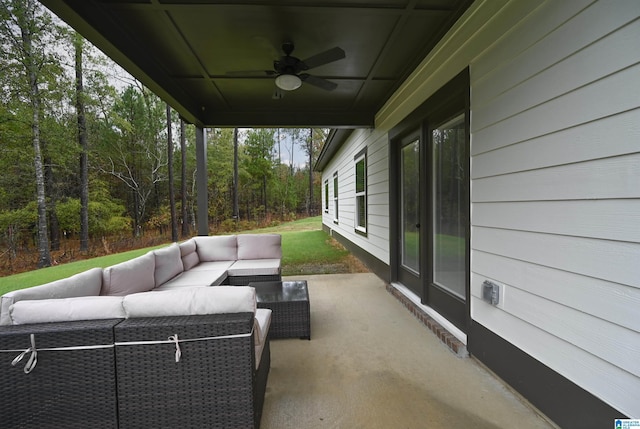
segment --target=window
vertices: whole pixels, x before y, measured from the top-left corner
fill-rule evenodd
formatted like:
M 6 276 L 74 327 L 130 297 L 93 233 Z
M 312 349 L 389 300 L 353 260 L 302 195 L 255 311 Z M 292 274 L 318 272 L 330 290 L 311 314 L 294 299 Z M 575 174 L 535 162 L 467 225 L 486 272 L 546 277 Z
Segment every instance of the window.
M 367 157 L 366 148 L 354 157 L 355 164 L 355 228 L 357 232 L 366 233 L 367 229 Z
M 466 263 L 467 259 L 466 242 L 466 234 L 468 226 L 467 190 L 468 182 L 467 176 L 468 162 L 465 115 L 463 114 L 432 129 L 432 169 L 432 218 L 433 222 L 431 250 L 433 267 L 432 272 L 434 284 L 463 300 L 466 299 Z
M 334 222 L 338 224 L 338 213 L 339 215 L 338 208 L 338 175 L 336 171 L 333 176 L 333 190 L 334 212 Z
M 328 213 L 329 211 L 329 183 L 328 179 L 326 179 L 324 185 L 324 200 L 325 204 L 324 205 L 324 209 L 325 213 Z

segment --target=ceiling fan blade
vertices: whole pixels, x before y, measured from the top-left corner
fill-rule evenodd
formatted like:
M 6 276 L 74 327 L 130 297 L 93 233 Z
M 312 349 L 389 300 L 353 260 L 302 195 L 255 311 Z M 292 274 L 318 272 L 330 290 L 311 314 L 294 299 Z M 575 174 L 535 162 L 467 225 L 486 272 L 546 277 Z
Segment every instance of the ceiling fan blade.
M 245 77 L 264 77 L 273 76 L 277 74 L 274 70 L 245 70 L 243 71 L 232 71 L 226 72 L 226 76 Z
M 337 84 L 331 81 L 325 79 L 310 75 L 306 74 L 299 75 L 300 79 L 309 84 L 328 91 L 331 91 L 337 88 Z
M 342 59 L 346 57 L 345 51 L 338 47 L 333 48 L 315 55 L 306 59 L 302 63 L 307 67 L 302 70 L 307 70 L 313 68 L 336 61 Z

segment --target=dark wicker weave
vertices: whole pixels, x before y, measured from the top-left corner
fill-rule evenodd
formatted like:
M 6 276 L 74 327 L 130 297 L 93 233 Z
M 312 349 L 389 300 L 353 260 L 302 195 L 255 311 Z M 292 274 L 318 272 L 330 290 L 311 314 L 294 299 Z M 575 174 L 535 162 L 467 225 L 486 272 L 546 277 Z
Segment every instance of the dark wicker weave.
M 275 274 L 273 275 L 265 275 L 243 276 L 229 276 L 226 281 L 228 282 L 227 284 L 235 286 L 246 286 L 254 282 L 258 282 L 281 281 L 281 274 Z
M 0 426 L 4 428 L 58 428 L 63 429 L 118 428 L 113 339 L 113 326 L 121 320 L 85 321 L 9 326 L 1 326 L 0 332 L 0 397 L 2 402 L 0 416 Z M 21 353 L 7 350 L 25 350 L 31 346 L 30 334 L 34 334 L 37 356 L 37 364 L 31 372 L 26 375 L 24 368 L 30 354 L 26 354 L 20 362 L 13 367 L 10 362 Z M 43 350 L 49 348 L 88 346 L 106 344 L 110 347 L 82 350 Z
M 267 308 L 272 310 L 272 318 L 269 332 L 270 338 L 297 338 L 310 339 L 310 304 L 306 281 L 272 281 L 270 282 L 254 282 L 249 285 L 256 289 L 257 303 L 258 308 Z
M 125 343 L 144 341 L 166 341 L 169 337 L 177 334 L 180 340 L 195 339 L 250 333 L 254 323 L 254 316 L 251 312 L 215 315 L 128 319 L 115 328 L 118 397 L 120 421 L 120 429 L 139 428 L 258 428 L 259 424 L 269 368 L 269 346 L 265 347 L 260 369 L 255 371 L 254 341 L 252 336 L 188 342 L 181 342 L 180 347 L 182 354 L 180 362 L 175 361 L 176 346 L 172 343 L 160 344 L 119 345 Z

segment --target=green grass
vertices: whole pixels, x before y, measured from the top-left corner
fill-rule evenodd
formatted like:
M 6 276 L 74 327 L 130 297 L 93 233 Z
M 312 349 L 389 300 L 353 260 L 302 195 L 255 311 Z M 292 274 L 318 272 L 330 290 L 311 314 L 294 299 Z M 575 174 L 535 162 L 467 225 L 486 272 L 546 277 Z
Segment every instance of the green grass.
M 283 257 L 282 261 L 283 275 L 310 274 L 321 274 L 335 272 L 340 272 L 345 269 L 345 261 L 349 256 L 349 252 L 334 244 L 325 232 L 321 230 L 321 217 L 313 217 L 283 224 L 279 226 L 243 232 L 250 233 L 274 232 L 282 234 L 282 243 Z M 163 246 L 156 246 L 100 257 L 74 262 L 4 277 L 0 277 L 0 295 L 10 291 L 42 284 L 67 277 L 87 270 L 94 267 L 107 267 L 136 257 L 145 254 L 150 250 Z
M 312 274 L 322 274 L 335 272 L 335 265 L 343 264 L 345 259 L 349 256 L 349 252 L 343 248 L 333 245 L 328 235 L 323 230 L 310 230 L 306 231 L 281 231 L 283 255 L 282 261 L 283 275 Z

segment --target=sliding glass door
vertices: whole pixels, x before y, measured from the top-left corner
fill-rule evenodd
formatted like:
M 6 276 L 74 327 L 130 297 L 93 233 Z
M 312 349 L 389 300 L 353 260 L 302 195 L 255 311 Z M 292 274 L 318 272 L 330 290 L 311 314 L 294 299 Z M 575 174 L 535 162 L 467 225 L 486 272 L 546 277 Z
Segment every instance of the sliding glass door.
M 469 262 L 470 246 L 469 186 L 470 182 L 469 81 L 468 70 L 456 77 L 437 92 L 390 133 L 391 150 L 391 217 L 393 246 L 392 263 L 392 280 L 403 284 L 417 295 L 422 303 L 432 308 L 463 331 L 467 331 L 470 318 L 469 294 L 470 286 Z
M 433 233 L 432 248 L 433 284 L 438 287 L 461 299 L 466 299 L 465 287 L 466 279 L 466 237 L 467 225 L 466 180 L 465 167 L 467 163 L 465 148 L 466 144 L 464 114 L 450 121 L 433 129 L 431 134 L 432 142 L 432 205 Z
M 469 219 L 468 186 L 469 181 L 468 168 L 469 164 L 468 157 L 465 113 L 432 128 L 430 134 L 430 208 L 429 259 L 430 273 L 427 288 L 427 302 L 463 331 L 466 327 L 467 313 L 468 268 L 469 253 L 468 244 Z
M 400 168 L 399 193 L 400 197 L 399 206 L 400 229 L 399 233 L 400 272 L 401 281 L 415 293 L 422 297 L 421 263 L 421 245 L 422 241 L 420 227 L 421 206 L 420 165 L 420 139 L 418 135 L 412 135 L 402 141 L 399 156 Z

